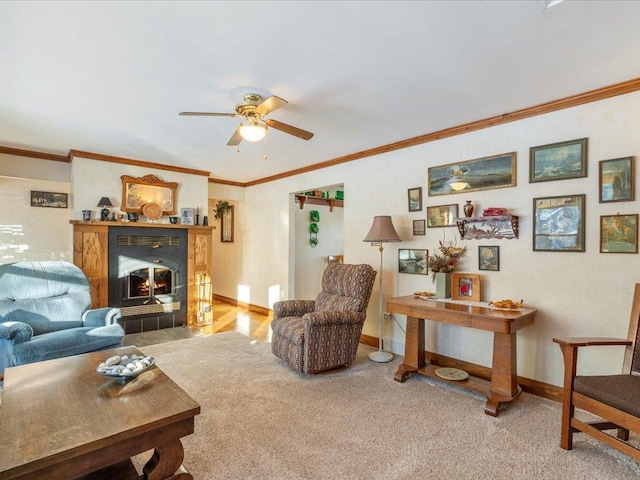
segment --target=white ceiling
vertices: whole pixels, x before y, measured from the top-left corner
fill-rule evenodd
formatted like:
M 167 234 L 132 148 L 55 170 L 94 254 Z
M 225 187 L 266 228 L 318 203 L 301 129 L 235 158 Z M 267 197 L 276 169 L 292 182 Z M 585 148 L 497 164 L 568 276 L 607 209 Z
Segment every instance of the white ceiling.
M 244 183 L 401 140 L 640 77 L 640 1 L 567 1 L 544 11 L 544 0 L 514 1 L 339 1 L 91 2 L 0 2 L 0 146 L 65 155 L 72 149 L 211 171 L 211 177 Z M 241 119 L 222 117 L 181 117 L 179 111 L 231 112 L 247 92 L 283 97 L 290 104 L 267 117 L 316 133 L 309 142 L 272 129 L 267 137 L 268 159 L 263 158 L 266 144 L 242 142 L 240 149 L 225 146 Z

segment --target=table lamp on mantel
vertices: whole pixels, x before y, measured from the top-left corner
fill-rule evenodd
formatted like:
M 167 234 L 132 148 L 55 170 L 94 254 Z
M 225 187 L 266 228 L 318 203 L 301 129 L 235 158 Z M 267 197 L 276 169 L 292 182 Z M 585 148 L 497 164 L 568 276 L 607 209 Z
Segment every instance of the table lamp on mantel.
M 379 288 L 379 350 L 369 354 L 369 358 L 373 361 L 383 363 L 391 361 L 394 358 L 392 353 L 384 351 L 382 347 L 383 343 L 383 243 L 386 242 L 399 242 L 401 241 L 393 225 L 391 216 L 375 216 L 369 232 L 363 241 L 370 242 L 372 246 L 378 246 L 380 253 Z

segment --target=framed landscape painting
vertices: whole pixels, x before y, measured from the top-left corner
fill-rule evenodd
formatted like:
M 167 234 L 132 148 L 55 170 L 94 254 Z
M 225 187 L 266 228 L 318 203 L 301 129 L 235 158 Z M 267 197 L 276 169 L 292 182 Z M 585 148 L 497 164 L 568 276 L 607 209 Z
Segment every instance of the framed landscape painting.
M 599 203 L 630 201 L 634 201 L 635 197 L 635 176 L 634 157 L 627 157 L 609 160 L 604 160 L 599 162 Z
M 417 187 L 415 188 L 408 189 L 408 212 L 422 211 L 422 187 Z
M 638 253 L 638 214 L 630 214 L 626 215 L 620 214 L 615 215 L 605 215 L 600 217 L 600 253 Z
M 424 249 L 398 249 L 399 267 L 399 273 L 417 274 L 426 275 L 427 273 L 427 266 L 428 250 Z
M 534 214 L 533 251 L 564 251 L 585 252 L 585 194 L 534 198 L 533 203 Z
M 433 196 L 451 194 L 516 186 L 516 152 L 503 154 L 471 160 L 453 163 L 428 169 L 428 195 Z
M 587 138 L 580 139 L 539 146 L 530 148 L 530 160 L 529 179 L 530 183 L 574 178 L 587 177 Z

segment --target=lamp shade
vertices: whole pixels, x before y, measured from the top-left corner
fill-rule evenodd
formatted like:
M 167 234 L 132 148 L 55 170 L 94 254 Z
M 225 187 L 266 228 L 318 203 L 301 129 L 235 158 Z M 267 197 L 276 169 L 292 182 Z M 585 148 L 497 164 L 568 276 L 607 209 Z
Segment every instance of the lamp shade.
M 363 241 L 368 242 L 400 242 L 401 240 L 394 227 L 392 221 L 391 216 L 375 216 L 369 232 Z
M 99 202 L 97 206 L 100 207 L 108 208 L 109 207 L 113 207 L 113 206 L 108 197 L 102 197 Z
M 266 126 L 258 121 L 252 121 L 248 120 L 240 125 L 239 130 L 240 135 L 246 140 L 251 142 L 255 142 L 260 140 L 265 137 L 266 133 Z

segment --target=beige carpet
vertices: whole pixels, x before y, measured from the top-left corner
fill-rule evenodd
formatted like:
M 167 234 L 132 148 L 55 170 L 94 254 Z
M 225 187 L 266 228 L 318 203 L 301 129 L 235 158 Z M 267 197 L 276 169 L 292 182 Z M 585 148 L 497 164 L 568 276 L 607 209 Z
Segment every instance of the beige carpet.
M 400 358 L 388 364 L 377 364 L 368 360 L 369 347 L 361 345 L 356 363 L 341 373 L 301 377 L 270 353 L 270 344 L 258 343 L 238 333 L 231 332 L 140 348 L 147 354 L 155 357 L 159 366 L 201 405 L 202 413 L 196 417 L 195 433 L 183 439 L 185 450 L 184 466 L 199 480 L 220 479 L 435 479 L 627 479 L 640 477 L 640 464 L 582 435 L 576 437 L 573 451 L 567 453 L 558 446 L 560 407 L 557 403 L 524 393 L 495 418 L 483 414 L 484 401 L 481 396 L 422 377 L 413 377 L 401 384 L 392 380 Z M 136 463 L 140 465 L 146 460 L 139 456 Z

